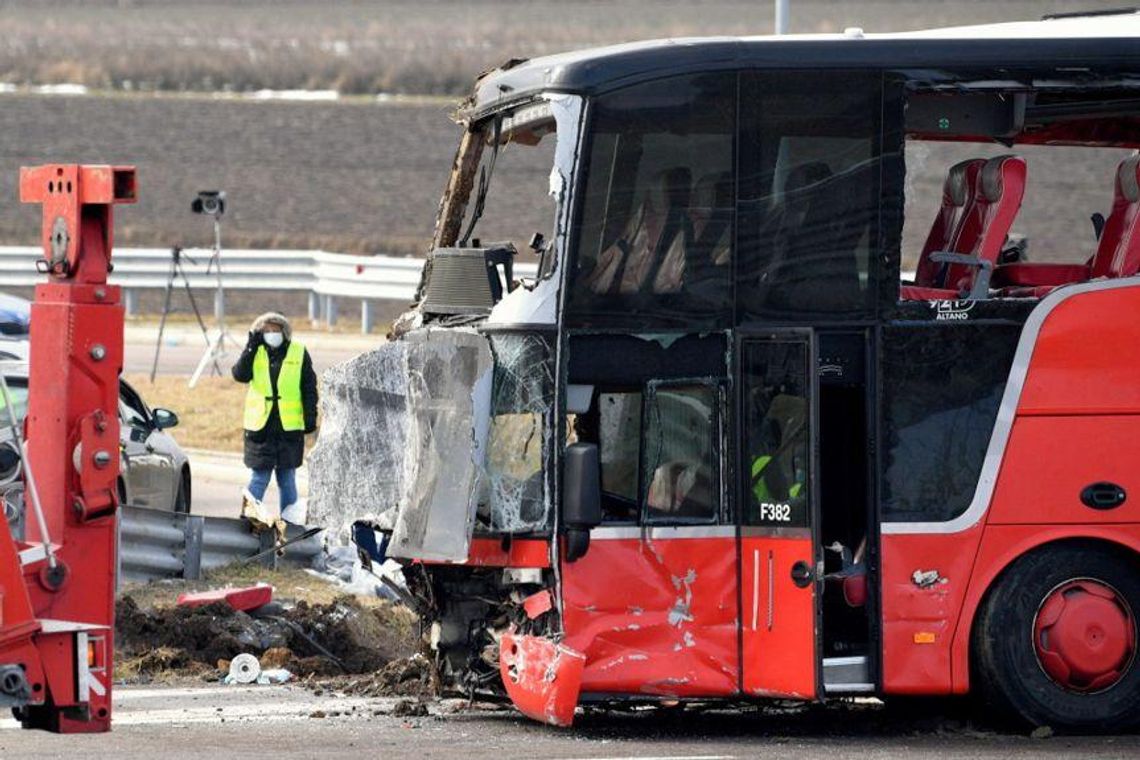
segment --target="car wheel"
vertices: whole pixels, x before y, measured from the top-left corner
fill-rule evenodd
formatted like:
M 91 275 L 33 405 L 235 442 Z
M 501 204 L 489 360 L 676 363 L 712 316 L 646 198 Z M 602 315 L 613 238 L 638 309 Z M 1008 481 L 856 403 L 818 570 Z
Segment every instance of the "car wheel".
M 186 514 L 190 513 L 190 486 L 189 473 L 184 471 L 180 477 L 174 507 L 174 512 Z
M 1137 615 L 1140 611 L 1140 577 L 1134 560 L 1094 545 L 1069 544 L 1045 548 L 1017 560 L 1000 578 L 980 611 L 973 638 L 974 664 L 984 692 L 991 703 L 1031 724 L 1080 731 L 1118 732 L 1140 723 L 1140 665 L 1137 661 Z

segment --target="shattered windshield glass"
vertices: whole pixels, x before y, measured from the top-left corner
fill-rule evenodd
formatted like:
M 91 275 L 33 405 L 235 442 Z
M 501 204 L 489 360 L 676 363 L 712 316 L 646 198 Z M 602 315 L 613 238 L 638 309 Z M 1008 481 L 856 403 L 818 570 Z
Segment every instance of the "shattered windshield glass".
M 327 371 L 323 376 L 322 423 L 319 441 L 310 457 L 311 515 L 335 535 L 345 537 L 353 520 L 366 519 L 392 532 L 391 556 L 452 561 L 466 560 L 473 532 L 524 533 L 549 529 L 553 507 L 546 480 L 552 451 L 553 364 L 551 347 L 544 336 L 531 333 L 482 334 L 470 329 L 421 329 Z
M 475 517 L 475 499 L 483 474 L 493 361 L 487 339 L 472 330 L 433 330 L 423 329 L 331 369 L 323 374 L 322 424 L 319 440 L 310 457 L 311 512 L 317 521 L 343 537 L 354 519 L 371 519 L 392 533 L 391 556 L 456 561 L 466 560 Z
M 480 501 L 480 525 L 493 532 L 527 532 L 548 527 L 551 510 L 545 482 L 546 464 L 549 460 L 554 381 L 549 345 L 543 336 L 532 334 L 497 334 L 490 337 L 495 363 L 484 492 Z

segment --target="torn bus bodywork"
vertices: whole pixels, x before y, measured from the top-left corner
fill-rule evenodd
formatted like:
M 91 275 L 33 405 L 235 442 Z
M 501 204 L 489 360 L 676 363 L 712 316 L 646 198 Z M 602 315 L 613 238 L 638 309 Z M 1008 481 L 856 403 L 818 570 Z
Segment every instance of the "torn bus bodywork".
M 432 252 L 425 266 L 415 308 L 398 321 L 390 342 L 326 373 L 321 437 L 311 456 L 313 515 L 343 536 L 362 518 L 390 535 L 387 554 L 405 564 L 404 574 L 446 690 L 505 696 L 499 654 L 502 637 L 511 636 L 522 652 L 510 687 L 525 690 L 546 648 L 526 643 L 558 636 L 561 627 L 550 538 L 555 529 L 556 344 L 554 328 L 567 235 L 569 195 L 581 128 L 581 98 L 550 93 L 475 119 L 460 115 L 465 129 L 440 206 Z M 524 220 L 498 213 L 513 188 L 495 186 L 495 165 L 515 160 L 517 155 L 545 168 L 533 172 L 542 209 Z M 555 722 L 568 723 L 578 696 L 561 688 L 574 679 L 556 665 L 558 694 L 548 712 Z M 521 250 L 538 258 L 533 277 L 516 277 L 513 265 Z M 533 218 L 534 229 L 517 229 Z

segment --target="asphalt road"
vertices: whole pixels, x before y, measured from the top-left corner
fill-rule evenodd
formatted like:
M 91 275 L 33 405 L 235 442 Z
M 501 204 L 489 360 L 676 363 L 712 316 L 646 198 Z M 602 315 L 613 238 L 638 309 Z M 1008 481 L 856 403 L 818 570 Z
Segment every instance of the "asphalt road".
M 875 706 L 807 710 L 801 714 L 762 714 L 754 710 L 705 712 L 649 711 L 632 714 L 593 714 L 580 717 L 573 730 L 556 729 L 536 724 L 509 710 L 468 709 L 464 701 L 433 703 L 426 717 L 397 717 L 391 714 L 398 700 L 325 695 L 317 696 L 298 686 L 201 686 L 188 688 L 117 687 L 115 691 L 114 731 L 109 735 L 63 736 L 18 730 L 13 720 L 0 721 L 0 757 L 41 758 L 113 757 L 117 758 L 263 756 L 294 758 L 324 756 L 475 760 L 605 758 L 634 758 L 642 760 L 711 760 L 761 757 L 872 760 L 879 758 L 991 758 L 1003 760 L 1026 757 L 1133 758 L 1140 756 L 1140 736 L 1035 738 L 973 729 L 954 719 L 892 715 Z

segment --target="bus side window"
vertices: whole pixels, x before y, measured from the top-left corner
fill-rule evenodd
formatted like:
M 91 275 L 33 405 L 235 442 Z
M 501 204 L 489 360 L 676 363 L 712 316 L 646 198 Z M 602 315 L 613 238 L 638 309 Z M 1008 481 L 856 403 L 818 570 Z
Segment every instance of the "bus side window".
M 719 388 L 710 384 L 661 385 L 651 383 L 646 402 L 644 456 L 646 523 L 662 523 L 714 522 L 719 514 L 721 489 L 719 469 L 720 453 Z
M 569 442 L 580 441 L 597 443 L 599 449 L 603 518 L 604 523 L 636 523 L 639 512 L 639 466 L 643 393 L 638 389 L 597 389 L 587 412 L 569 416 Z
M 805 343 L 771 342 L 747 345 L 743 356 L 745 405 L 744 421 L 748 491 L 743 513 L 743 525 L 773 525 L 785 527 L 808 527 L 809 426 L 810 422 L 807 392 L 807 357 Z

